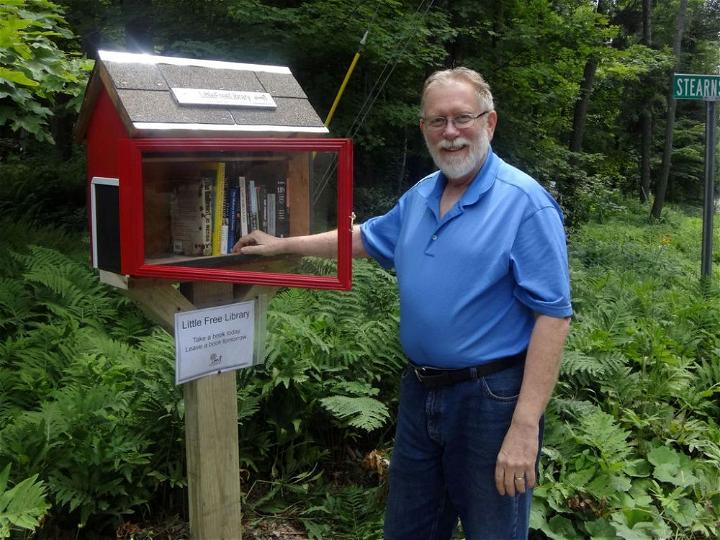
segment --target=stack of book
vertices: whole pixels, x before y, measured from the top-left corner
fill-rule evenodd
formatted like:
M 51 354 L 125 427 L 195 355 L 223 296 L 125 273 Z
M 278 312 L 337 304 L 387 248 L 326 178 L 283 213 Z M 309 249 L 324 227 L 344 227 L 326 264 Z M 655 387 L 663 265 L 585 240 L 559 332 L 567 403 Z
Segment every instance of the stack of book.
M 288 178 L 279 176 L 272 178 L 256 178 L 239 175 L 232 178 L 227 176 L 225 163 L 216 163 L 213 170 L 194 178 L 177 182 L 170 196 L 172 251 L 178 255 L 191 256 L 228 255 L 239 238 L 257 229 L 279 237 L 289 236 Z

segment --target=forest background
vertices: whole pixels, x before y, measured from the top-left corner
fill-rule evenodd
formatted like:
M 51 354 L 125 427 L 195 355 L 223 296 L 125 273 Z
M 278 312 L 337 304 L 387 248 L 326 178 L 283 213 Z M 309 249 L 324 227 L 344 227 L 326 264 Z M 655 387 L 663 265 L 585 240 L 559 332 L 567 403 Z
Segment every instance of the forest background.
M 323 118 L 366 29 L 369 37 L 330 129 L 333 136 L 352 137 L 355 145 L 355 210 L 361 220 L 389 208 L 398 195 L 433 168 L 418 129 L 418 101 L 423 79 L 435 69 L 463 64 L 484 73 L 492 86 L 500 119 L 492 146 L 503 158 L 533 175 L 558 197 L 567 217 L 576 316 L 556 395 L 549 409 L 540 487 L 536 491 L 532 525 L 536 538 L 573 539 L 717 538 L 720 520 L 720 299 L 716 253 L 713 285 L 699 287 L 699 205 L 702 196 L 704 104 L 671 100 L 671 72 L 718 74 L 720 63 L 720 3 L 716 0 L 502 0 L 410 1 L 108 0 L 5 0 L 0 6 L 0 432 L 0 537 L 183 538 L 186 528 L 182 398 L 172 379 L 173 340 L 142 317 L 125 298 L 100 285 L 87 267 L 84 149 L 73 143 L 72 128 L 98 48 L 289 66 Z M 396 340 L 397 308 L 393 277 L 369 262 L 357 262 L 352 293 L 288 290 L 276 295 L 269 316 L 268 357 L 264 365 L 237 375 L 244 505 L 248 527 L 292 528 L 312 538 L 380 538 L 386 460 L 391 450 L 397 376 L 404 363 Z M 328 261 L 307 260 L 318 272 Z

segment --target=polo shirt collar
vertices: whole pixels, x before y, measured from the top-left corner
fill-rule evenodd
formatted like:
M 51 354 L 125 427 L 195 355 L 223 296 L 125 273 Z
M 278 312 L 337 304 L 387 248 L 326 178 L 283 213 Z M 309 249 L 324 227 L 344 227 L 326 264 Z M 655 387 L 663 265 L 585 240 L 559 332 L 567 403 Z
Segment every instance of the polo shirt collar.
M 483 165 L 466 190 L 457 205 L 461 208 L 476 203 L 481 197 L 485 193 L 491 188 L 494 183 L 500 160 L 494 153 L 491 146 L 489 146 L 487 157 Z M 427 199 L 429 207 L 437 214 L 439 214 L 439 204 L 447 180 L 442 171 L 436 171 L 429 181 L 420 186 L 420 194 Z M 448 214 L 455 214 L 451 210 Z

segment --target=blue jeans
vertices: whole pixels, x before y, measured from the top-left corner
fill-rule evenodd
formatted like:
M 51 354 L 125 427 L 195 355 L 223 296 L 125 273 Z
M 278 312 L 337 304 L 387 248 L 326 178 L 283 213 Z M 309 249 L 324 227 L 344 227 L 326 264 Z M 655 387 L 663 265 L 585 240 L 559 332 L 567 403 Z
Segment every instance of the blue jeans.
M 460 518 L 467 540 L 507 540 L 527 538 L 532 491 L 512 497 L 498 495 L 494 478 L 496 459 L 512 417 L 521 385 L 524 365 L 520 364 L 488 376 L 432 390 L 424 389 L 410 369 L 403 371 L 395 444 L 390 461 L 390 486 L 384 524 L 385 540 L 449 540 Z

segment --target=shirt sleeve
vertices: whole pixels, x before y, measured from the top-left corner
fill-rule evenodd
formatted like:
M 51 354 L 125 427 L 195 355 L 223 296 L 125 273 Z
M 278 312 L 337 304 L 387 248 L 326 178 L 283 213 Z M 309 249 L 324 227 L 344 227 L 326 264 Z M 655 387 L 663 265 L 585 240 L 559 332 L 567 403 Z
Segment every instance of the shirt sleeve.
M 394 268 L 395 251 L 401 227 L 401 208 L 399 202 L 394 208 L 384 215 L 372 218 L 361 225 L 361 236 L 366 252 L 382 266 L 387 269 Z
M 513 274 L 516 282 L 514 294 L 517 299 L 533 311 L 545 315 L 562 318 L 572 315 L 568 263 L 566 241 L 561 215 L 555 207 L 544 207 L 525 219 L 520 225 L 510 256 Z

